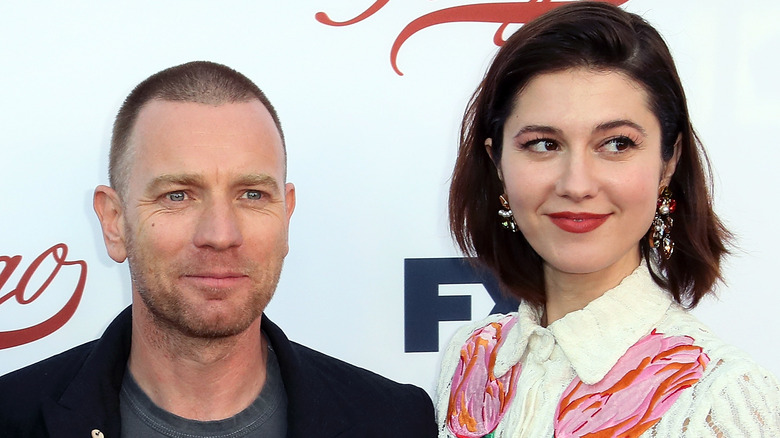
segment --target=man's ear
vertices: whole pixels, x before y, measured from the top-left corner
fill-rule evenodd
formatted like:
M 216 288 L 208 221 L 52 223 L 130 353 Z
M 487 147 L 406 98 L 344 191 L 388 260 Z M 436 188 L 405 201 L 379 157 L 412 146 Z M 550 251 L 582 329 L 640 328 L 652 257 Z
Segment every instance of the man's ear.
M 285 183 L 285 206 L 287 219 L 288 223 L 293 213 L 296 203 L 295 192 L 295 186 L 291 183 Z
M 127 252 L 125 236 L 124 219 L 122 204 L 118 194 L 115 190 L 108 186 L 100 185 L 95 190 L 93 200 L 93 207 L 101 224 L 102 232 L 107 251 L 110 257 L 115 261 L 119 263 L 123 262 L 127 256 Z
M 661 181 L 661 186 L 668 186 L 674 173 L 681 154 L 681 134 L 678 134 L 677 138 L 674 145 L 674 151 L 673 155 L 669 160 L 665 162 L 663 167 Z
M 492 138 L 487 138 L 485 141 L 485 149 L 491 160 L 494 164 L 496 168 L 499 179 L 503 182 L 503 177 L 500 166 L 497 164 L 495 159 L 494 159 L 492 143 Z

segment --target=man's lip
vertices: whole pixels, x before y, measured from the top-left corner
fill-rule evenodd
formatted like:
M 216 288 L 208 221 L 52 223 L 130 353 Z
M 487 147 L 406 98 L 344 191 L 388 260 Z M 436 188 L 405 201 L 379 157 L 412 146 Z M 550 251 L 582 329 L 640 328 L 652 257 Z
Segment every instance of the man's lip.
M 227 273 L 221 272 L 215 273 L 209 272 L 207 273 L 197 273 L 184 275 L 182 279 L 198 287 L 203 287 L 211 289 L 229 289 L 243 285 L 248 276 L 238 273 Z
M 212 273 L 208 272 L 206 273 L 196 273 L 186 274 L 185 277 L 206 278 L 215 278 L 219 279 L 232 278 L 244 277 L 245 275 L 241 273 L 235 273 L 231 272 L 227 273 Z
M 547 215 L 556 226 L 567 232 L 580 234 L 592 231 L 601 226 L 608 218 L 611 214 L 601 214 L 585 212 L 572 212 L 566 211 L 564 212 L 555 212 Z

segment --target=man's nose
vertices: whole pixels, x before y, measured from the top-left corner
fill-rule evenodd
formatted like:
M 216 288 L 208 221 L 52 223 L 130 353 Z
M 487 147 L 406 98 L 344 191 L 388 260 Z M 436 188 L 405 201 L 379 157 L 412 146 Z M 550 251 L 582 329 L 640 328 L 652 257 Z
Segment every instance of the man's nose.
M 243 237 L 240 224 L 240 219 L 237 213 L 236 207 L 232 201 L 228 199 L 213 199 L 205 203 L 199 217 L 193 241 L 196 247 L 207 247 L 217 250 L 224 250 L 233 247 L 240 246 L 243 242 Z
M 588 151 L 571 151 L 565 155 L 561 161 L 560 175 L 556 183 L 556 194 L 573 200 L 578 201 L 595 196 L 598 191 L 598 187 L 597 170 L 595 164 L 595 158 L 590 155 Z

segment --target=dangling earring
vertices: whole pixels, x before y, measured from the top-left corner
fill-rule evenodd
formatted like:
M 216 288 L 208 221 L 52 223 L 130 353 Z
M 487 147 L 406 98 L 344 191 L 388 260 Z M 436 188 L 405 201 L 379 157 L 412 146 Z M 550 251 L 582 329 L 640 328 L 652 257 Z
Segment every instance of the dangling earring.
M 676 201 L 672 198 L 672 194 L 668 187 L 664 186 L 661 190 L 658 198 L 655 216 L 652 223 L 649 241 L 651 247 L 658 249 L 666 261 L 670 258 L 674 249 L 674 243 L 671 238 L 671 229 L 673 225 L 673 220 L 671 215 L 676 209 Z
M 514 219 L 512 211 L 507 200 L 506 199 L 504 193 L 499 198 L 503 208 L 498 211 L 499 216 L 502 218 L 501 225 L 512 232 L 517 232 L 517 225 Z

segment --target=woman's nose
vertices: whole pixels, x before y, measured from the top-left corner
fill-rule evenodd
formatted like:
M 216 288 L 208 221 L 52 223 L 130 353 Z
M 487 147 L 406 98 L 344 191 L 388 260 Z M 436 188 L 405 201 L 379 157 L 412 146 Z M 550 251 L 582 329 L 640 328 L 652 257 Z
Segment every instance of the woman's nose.
M 585 151 L 573 151 L 566 154 L 561 161 L 560 176 L 556 184 L 556 193 L 560 196 L 568 198 L 577 201 L 595 196 L 598 191 L 597 176 L 597 172 L 593 158 Z

